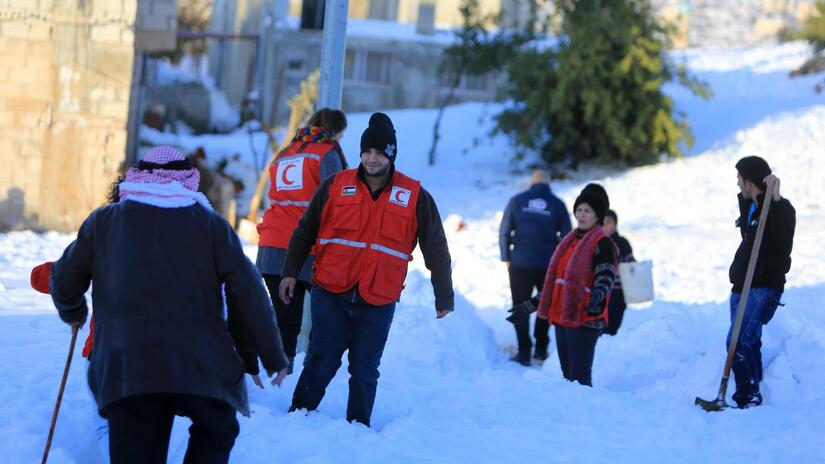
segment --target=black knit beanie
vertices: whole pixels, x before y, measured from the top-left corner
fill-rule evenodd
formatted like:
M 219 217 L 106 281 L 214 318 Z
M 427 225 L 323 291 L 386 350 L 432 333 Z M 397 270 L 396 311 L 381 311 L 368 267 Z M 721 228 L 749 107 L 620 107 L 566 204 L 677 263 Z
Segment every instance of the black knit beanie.
M 603 224 L 605 216 L 609 207 L 609 199 L 605 190 L 601 185 L 594 183 L 590 183 L 585 186 L 578 197 L 575 200 L 573 209 L 574 213 L 578 206 L 583 203 L 587 203 L 593 210 L 597 217 L 600 224 Z
M 361 137 L 360 146 L 361 154 L 369 149 L 373 148 L 381 151 L 393 164 L 397 153 L 397 144 L 395 132 L 392 122 L 386 114 L 382 113 L 373 113 L 370 118 L 368 127 L 363 133 Z
M 764 182 L 764 178 L 771 174 L 772 172 L 768 164 L 763 158 L 756 156 L 748 156 L 739 160 L 735 166 L 740 175 L 745 179 L 749 180 L 762 190 L 766 190 L 767 186 Z

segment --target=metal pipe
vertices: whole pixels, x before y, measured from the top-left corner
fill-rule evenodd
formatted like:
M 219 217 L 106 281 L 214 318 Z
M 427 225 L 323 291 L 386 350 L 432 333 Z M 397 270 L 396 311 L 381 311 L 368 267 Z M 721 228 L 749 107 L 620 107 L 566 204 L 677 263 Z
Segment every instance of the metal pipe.
M 322 38 L 322 46 L 319 87 L 319 93 L 317 103 L 317 108 L 329 108 L 340 109 L 341 105 L 344 67 L 346 44 L 346 35 L 348 4 L 348 0 L 326 0 L 324 26 Z

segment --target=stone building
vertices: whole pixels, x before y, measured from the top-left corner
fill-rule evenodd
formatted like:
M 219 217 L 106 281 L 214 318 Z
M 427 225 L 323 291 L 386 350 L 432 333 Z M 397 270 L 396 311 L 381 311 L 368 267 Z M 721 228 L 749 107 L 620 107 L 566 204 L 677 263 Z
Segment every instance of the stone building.
M 126 157 L 130 123 L 134 125 L 138 113 L 135 96 L 138 83 L 134 77 L 141 70 L 143 51 L 175 47 L 177 0 L 0 0 L 0 155 L 0 229 L 29 227 L 69 230 L 75 229 L 91 210 L 104 203 L 107 190 Z
M 415 25 L 402 25 L 372 20 L 351 20 L 348 26 L 342 98 L 342 109 L 347 112 L 365 112 L 401 108 L 431 108 L 440 105 L 450 90 L 450 84 L 436 72 L 444 50 L 453 40 L 451 33 L 446 31 L 423 33 L 417 30 Z M 289 108 L 286 103 L 290 97 L 298 92 L 300 83 L 308 74 L 320 66 L 321 32 L 294 28 L 283 28 L 275 31 L 270 37 L 271 45 L 264 61 L 263 85 L 260 93 L 264 124 L 287 121 Z M 450 102 L 493 100 L 495 94 L 495 76 L 484 76 L 477 78 L 462 78 Z

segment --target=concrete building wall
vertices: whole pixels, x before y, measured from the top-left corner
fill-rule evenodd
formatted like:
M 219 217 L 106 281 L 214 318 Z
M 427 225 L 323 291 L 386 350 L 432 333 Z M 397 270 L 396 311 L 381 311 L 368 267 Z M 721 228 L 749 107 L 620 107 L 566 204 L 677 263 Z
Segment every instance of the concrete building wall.
M 237 39 L 228 39 L 224 40 L 210 40 L 210 73 L 215 77 L 218 88 L 225 93 L 229 101 L 235 105 L 240 105 L 249 91 L 254 90 L 258 44 L 255 40 Z M 262 27 L 261 17 L 273 9 L 275 2 L 271 0 L 215 0 L 209 32 L 231 35 L 244 35 L 248 36 L 260 34 Z
M 429 108 L 437 106 L 450 89 L 443 85 L 437 73 L 437 65 L 441 60 L 444 46 L 427 40 L 420 42 L 405 40 L 348 37 L 342 97 L 342 109 L 346 112 L 364 112 L 400 108 Z M 262 98 L 264 106 L 264 124 L 271 125 L 285 124 L 289 114 L 288 100 L 299 92 L 301 82 L 320 65 L 321 41 L 321 31 L 278 30 L 270 38 L 269 55 L 266 60 Z M 454 94 L 453 103 L 473 100 L 478 101 L 493 100 L 496 83 L 490 81 L 489 85 L 474 89 L 460 88 Z M 367 70 L 369 60 L 373 66 L 376 60 L 383 61 L 385 66 L 377 77 L 374 66 Z
M 135 23 L 139 0 L 94 0 L 82 2 L 74 0 L 0 0 L 0 150 L 0 228 L 38 227 L 62 230 L 74 230 L 91 211 L 104 203 L 107 190 L 125 157 L 130 96 L 132 88 L 136 35 Z M 175 0 L 140 0 L 147 7 L 144 19 L 156 29 L 176 15 Z M 146 38 L 159 40 L 158 34 L 149 33 Z

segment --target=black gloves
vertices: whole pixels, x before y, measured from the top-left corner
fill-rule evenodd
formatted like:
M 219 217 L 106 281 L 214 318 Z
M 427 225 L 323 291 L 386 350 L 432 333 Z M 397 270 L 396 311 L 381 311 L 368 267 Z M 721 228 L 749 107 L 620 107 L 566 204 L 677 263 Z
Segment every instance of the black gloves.
M 585 310 L 588 315 L 593 316 L 597 316 L 601 315 L 604 311 L 605 307 L 604 303 L 605 301 L 605 294 L 604 290 L 600 288 L 597 288 L 592 291 L 588 306 Z
M 258 356 L 253 353 L 239 353 L 243 363 L 245 372 L 251 375 L 259 375 L 260 371 L 259 369 Z
M 537 311 L 538 297 L 533 298 L 511 308 L 508 312 L 511 313 L 506 319 L 507 320 L 515 325 L 521 324 L 527 321 L 531 313 Z

